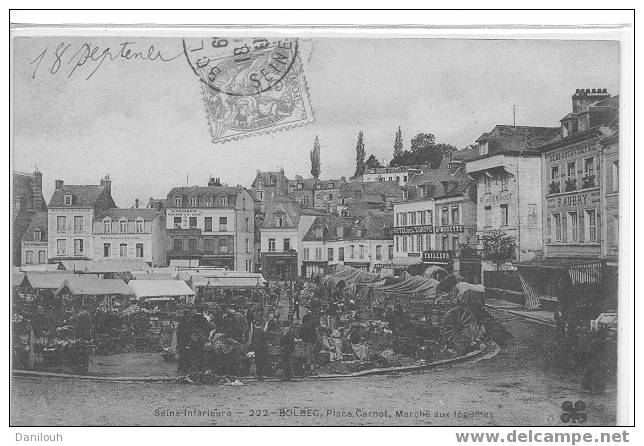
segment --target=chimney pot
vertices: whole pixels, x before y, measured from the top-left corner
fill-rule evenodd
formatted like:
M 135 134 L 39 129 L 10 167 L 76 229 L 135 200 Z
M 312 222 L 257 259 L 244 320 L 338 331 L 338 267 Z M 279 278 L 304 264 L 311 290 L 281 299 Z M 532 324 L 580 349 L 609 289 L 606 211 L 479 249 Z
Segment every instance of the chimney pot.
M 135 200 L 135 208 L 137 208 L 138 210 L 139 206 L 139 200 L 137 197 Z
M 586 89 L 586 91 L 585 89 L 586 93 L 590 93 L 590 89 Z
M 60 190 L 62 187 L 64 183 L 63 180 L 61 180 L 57 179 L 56 181 L 55 179 L 55 190 Z
M 596 93 L 596 89 L 594 87 L 591 91 L 592 93 Z

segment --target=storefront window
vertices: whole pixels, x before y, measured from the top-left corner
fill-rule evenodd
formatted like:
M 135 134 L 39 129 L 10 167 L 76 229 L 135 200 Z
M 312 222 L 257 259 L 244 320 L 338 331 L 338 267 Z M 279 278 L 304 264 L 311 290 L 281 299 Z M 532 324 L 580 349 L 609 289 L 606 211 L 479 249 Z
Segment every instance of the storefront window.
M 143 244 L 139 243 L 137 244 L 136 245 L 136 257 L 139 258 L 143 258 L 144 256 L 144 251 Z
M 183 240 L 180 238 L 175 238 L 173 242 L 173 249 L 176 251 L 181 251 L 183 248 Z
M 578 242 L 578 215 L 576 211 L 574 212 L 568 212 L 568 219 L 567 223 L 568 235 L 568 242 Z
M 492 225 L 491 212 L 491 206 L 485 206 L 484 210 L 485 218 L 485 227 L 489 227 Z
M 554 240 L 560 242 L 562 236 L 561 215 L 558 213 L 554 214 L 552 214 L 552 220 L 553 230 L 552 232 L 554 236 Z
M 46 251 L 42 251 L 42 250 L 38 252 L 38 263 L 42 264 L 46 263 L 47 258 L 46 253 Z
M 220 237 L 222 238 L 219 238 L 219 245 L 218 243 L 220 253 L 227 253 L 229 249 L 228 245 L 228 241 L 227 238 L 223 237 Z
M 198 247 L 197 239 L 193 238 L 192 238 L 188 240 L 188 249 L 196 251 Z
M 595 210 L 586 210 L 587 234 L 587 240 L 592 243 L 597 242 L 596 214 Z
M 104 243 L 103 250 L 103 256 L 106 257 L 111 257 L 111 244 L 109 243 Z

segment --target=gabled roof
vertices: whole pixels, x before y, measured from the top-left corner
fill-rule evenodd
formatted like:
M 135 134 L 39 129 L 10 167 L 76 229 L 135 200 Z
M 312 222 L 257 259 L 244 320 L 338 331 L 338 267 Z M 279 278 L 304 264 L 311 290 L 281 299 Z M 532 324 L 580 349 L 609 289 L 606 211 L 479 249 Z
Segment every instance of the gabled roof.
M 488 142 L 488 155 L 496 153 L 507 152 L 529 151 L 550 141 L 560 133 L 560 127 L 542 127 L 526 126 L 496 125 L 491 132 L 482 134 L 476 141 L 479 142 Z
M 133 280 L 128 283 L 136 298 L 164 297 L 187 296 L 196 294 L 183 280 Z
M 407 190 L 414 187 L 427 186 L 433 185 L 434 187 L 427 188 L 428 195 L 422 198 L 432 198 L 436 199 L 451 196 L 463 194 L 473 182 L 461 169 L 455 172 L 449 169 L 437 169 L 428 171 L 413 178 L 407 185 Z
M 139 217 L 146 221 L 151 221 L 157 216 L 159 212 L 157 209 L 149 208 L 112 208 L 100 214 L 96 218 L 97 220 L 101 220 L 108 217 L 114 220 L 118 220 L 124 217 L 128 220 L 135 220 Z
M 393 214 L 370 212 L 365 216 L 357 216 L 343 217 L 331 216 L 317 217 L 303 238 L 304 241 L 326 241 L 349 240 L 363 240 L 367 239 L 380 240 L 392 238 L 387 233 L 388 229 L 393 225 Z M 343 227 L 343 233 L 341 237 L 338 234 L 337 228 Z M 322 228 L 322 234 L 319 234 L 318 228 Z M 364 235 L 360 234 L 364 231 Z
M 298 226 L 300 215 L 303 213 L 301 207 L 294 201 L 285 197 L 278 197 L 266 203 L 265 215 L 262 227 L 262 229 L 296 229 Z M 284 218 L 283 224 L 281 227 L 276 225 L 275 216 L 281 214 Z
M 39 211 L 34 213 L 30 223 L 23 236 L 22 241 L 41 241 L 46 242 L 48 239 L 48 211 Z M 36 240 L 34 237 L 34 232 L 39 231 L 41 232 L 41 236 L 40 240 Z
M 297 192 L 299 190 L 310 190 L 314 189 L 314 187 L 317 181 L 315 178 L 307 179 L 297 178 L 296 180 L 296 184 L 302 184 L 302 187 L 299 189 L 296 188 L 293 192 Z
M 359 199 L 364 196 L 371 195 L 381 195 L 384 197 L 402 198 L 402 189 L 397 182 L 391 181 L 392 182 L 387 181 L 383 182 L 350 182 L 345 184 L 340 191 L 340 198 L 350 198 Z
M 244 191 L 248 193 L 246 189 L 240 186 L 230 187 L 232 186 L 207 186 L 203 187 L 199 186 L 193 186 L 189 187 L 173 187 L 168 194 L 166 204 L 167 207 L 174 207 L 174 202 L 171 198 L 178 195 L 190 197 L 201 196 L 224 196 L 229 197 L 234 204 L 238 195 Z M 183 208 L 187 203 L 182 203 Z
M 55 190 L 48 207 L 65 207 L 64 198 L 67 194 L 72 196 L 72 207 L 89 208 L 94 208 L 98 199 L 105 190 L 104 185 L 62 185 L 60 188 Z
M 285 177 L 283 169 L 279 171 L 258 171 L 255 178 L 252 183 L 250 187 L 256 187 L 258 180 L 262 180 L 264 186 L 269 186 L 276 185 L 276 181 L 279 176 L 284 177 L 284 181 L 290 181 Z
M 83 275 L 65 279 L 56 292 L 57 294 L 66 289 L 73 295 L 93 295 L 97 296 L 114 295 L 121 295 L 125 296 L 134 294 L 128 285 L 122 279 L 101 279 L 93 276 Z
M 27 272 L 24 277 L 21 283 L 21 286 L 29 286 L 34 289 L 44 289 L 57 290 L 63 283 L 66 279 L 71 278 L 78 277 L 78 275 L 72 273 L 66 272 L 50 271 L 52 272 Z

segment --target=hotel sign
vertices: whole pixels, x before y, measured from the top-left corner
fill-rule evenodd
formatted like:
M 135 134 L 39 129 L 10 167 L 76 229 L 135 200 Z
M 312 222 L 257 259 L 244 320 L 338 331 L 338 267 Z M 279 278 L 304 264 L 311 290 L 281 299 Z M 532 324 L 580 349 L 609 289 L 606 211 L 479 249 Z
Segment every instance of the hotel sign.
M 423 262 L 442 261 L 451 261 L 454 256 L 454 251 L 436 250 L 430 250 L 428 251 L 424 251 L 422 256 Z
M 434 233 L 434 229 L 432 225 L 418 225 L 414 226 L 394 227 L 393 230 L 393 235 L 405 235 L 426 234 L 430 234 Z
M 434 227 L 435 233 L 460 233 L 464 232 L 464 225 L 448 225 L 444 226 L 438 226 Z
M 201 235 L 201 229 L 195 228 L 197 229 L 169 229 L 167 230 L 170 235 L 187 236 L 197 236 Z

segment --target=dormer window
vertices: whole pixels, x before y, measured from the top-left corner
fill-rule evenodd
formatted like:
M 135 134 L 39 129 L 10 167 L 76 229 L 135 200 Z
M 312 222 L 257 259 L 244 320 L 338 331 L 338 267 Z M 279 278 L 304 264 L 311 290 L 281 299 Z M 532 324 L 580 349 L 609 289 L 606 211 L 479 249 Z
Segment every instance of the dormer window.
M 67 205 L 72 205 L 73 200 L 73 196 L 71 195 L 64 195 L 64 204 Z
M 126 233 L 127 231 L 127 223 L 128 223 L 127 219 L 122 219 L 120 220 L 119 221 L 119 232 L 122 233 Z
M 112 223 L 111 219 L 107 218 L 105 219 L 104 220 L 104 233 L 106 233 L 108 234 L 112 232 Z
M 190 197 L 190 206 L 193 207 L 197 207 L 198 199 L 198 197 Z
M 315 228 L 315 237 L 318 238 L 322 238 L 323 236 L 323 228 L 319 227 Z
M 297 183 L 297 189 L 300 190 L 303 188 L 303 184 L 301 183 Z
M 42 232 L 39 230 L 37 230 L 33 232 L 33 239 L 37 241 L 40 241 L 42 238 Z
M 212 205 L 212 199 L 209 195 L 208 197 L 205 197 L 205 206 L 207 207 L 211 207 Z
M 276 227 L 280 227 L 280 228 L 284 226 L 284 215 L 282 214 L 278 214 L 276 215 L 275 216 L 275 223 Z
M 258 180 L 257 187 L 262 188 L 263 186 L 263 182 L 260 178 L 260 180 Z
M 182 204 L 182 200 L 181 196 L 175 196 L 175 201 L 174 199 L 175 206 L 181 206 Z
M 479 154 L 480 156 L 487 155 L 489 151 L 489 146 L 487 141 L 483 141 L 479 143 Z
M 144 231 L 144 220 L 140 217 L 136 219 L 135 226 L 135 232 L 138 233 L 143 233 Z
M 334 183 L 329 183 L 328 186 L 330 188 L 334 188 Z
M 219 205 L 223 207 L 228 206 L 228 197 L 226 196 L 222 196 L 220 197 L 219 198 Z

